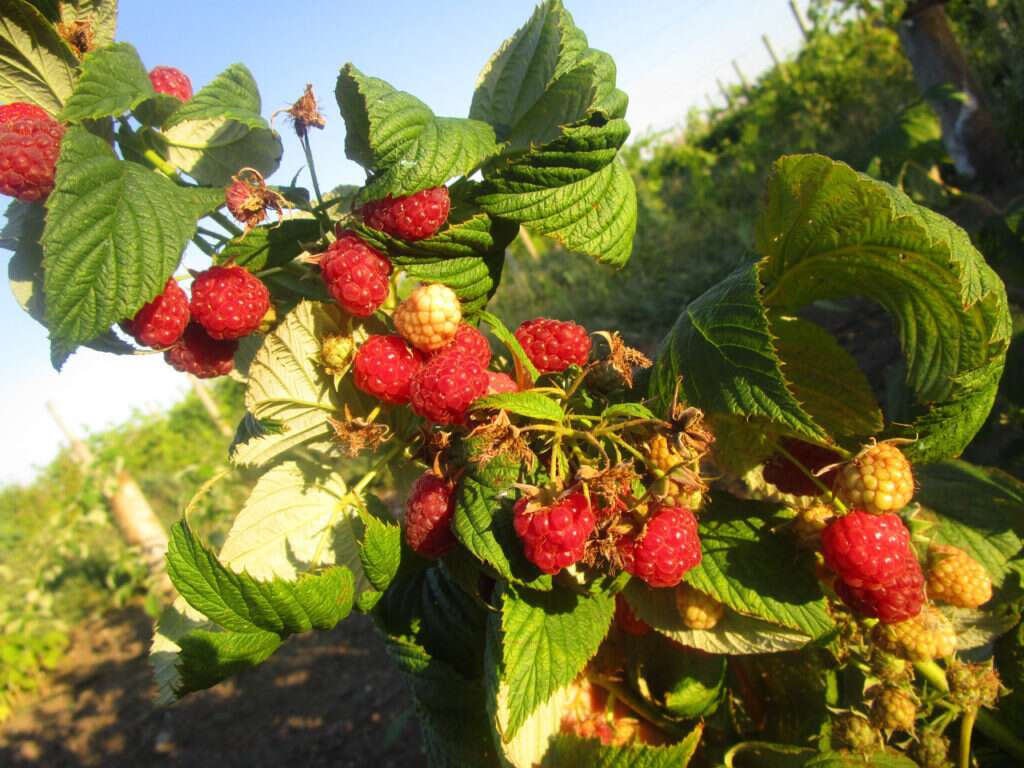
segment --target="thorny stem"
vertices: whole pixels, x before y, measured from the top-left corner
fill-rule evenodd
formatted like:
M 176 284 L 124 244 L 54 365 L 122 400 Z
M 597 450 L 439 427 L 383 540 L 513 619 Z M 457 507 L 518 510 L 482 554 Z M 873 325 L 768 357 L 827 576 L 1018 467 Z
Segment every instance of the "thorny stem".
M 308 168 L 309 168 L 312 183 L 318 204 L 318 208 L 323 205 L 323 200 L 316 172 L 315 165 L 307 132 L 300 137 L 300 143 L 303 149 Z
M 978 712 L 977 707 L 971 707 L 966 710 L 963 715 L 961 721 L 959 748 L 959 768 L 970 768 L 971 760 L 971 738 L 973 729 Z
M 635 694 L 627 687 L 609 677 L 599 674 L 587 675 L 593 683 L 605 689 L 611 693 L 644 719 L 656 725 L 662 730 L 675 737 L 682 737 L 689 733 L 676 723 L 666 718 L 645 700 Z
M 829 497 L 831 503 L 837 507 L 841 513 L 845 514 L 848 510 L 844 503 L 834 495 L 831 489 L 824 485 L 817 476 L 806 467 L 780 444 L 776 442 L 775 449 L 798 468 L 807 478 L 811 480 L 820 491 L 825 495 Z

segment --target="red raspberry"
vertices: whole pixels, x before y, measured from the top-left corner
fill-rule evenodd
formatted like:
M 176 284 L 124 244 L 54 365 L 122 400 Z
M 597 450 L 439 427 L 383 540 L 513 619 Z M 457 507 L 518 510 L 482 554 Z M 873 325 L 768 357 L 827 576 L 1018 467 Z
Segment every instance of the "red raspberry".
M 168 347 L 180 338 L 189 322 L 189 300 L 185 293 L 172 277 L 166 283 L 163 292 L 141 308 L 132 319 L 121 322 L 121 327 L 139 343 L 145 346 L 157 348 Z
M 476 360 L 485 368 L 490 364 L 492 355 L 490 346 L 485 336 L 476 328 L 467 324 L 460 324 L 456 330 L 455 339 L 431 354 L 431 356 L 451 352 L 457 352 Z
M 411 381 L 421 365 L 421 357 L 398 335 L 375 335 L 369 337 L 359 348 L 355 356 L 353 366 L 355 386 L 364 392 L 386 403 L 393 404 L 403 404 L 409 402 Z
M 179 341 L 164 353 L 165 360 L 177 370 L 191 374 L 199 378 L 210 378 L 228 374 L 234 368 L 234 355 L 238 345 L 237 340 L 219 340 L 211 338 L 202 326 L 193 322 L 188 325 Z
M 516 392 L 519 391 L 517 384 L 511 377 L 504 373 L 487 371 L 488 383 L 488 387 L 487 394 L 495 394 Z
M 156 66 L 149 73 L 149 78 L 156 92 L 174 97 L 182 101 L 189 101 L 193 95 L 193 88 L 189 77 L 179 70 L 173 67 L 163 66 Z
M 626 537 L 619 542 L 619 553 L 622 557 L 625 570 L 653 587 L 674 587 L 681 581 L 685 573 L 700 563 L 702 555 L 696 518 L 690 510 L 676 507 L 663 507 L 654 512 L 640 535 Z
M 486 371 L 477 361 L 456 352 L 437 356 L 427 361 L 413 377 L 410 389 L 411 408 L 419 415 L 436 424 L 446 425 L 463 423 L 466 413 L 473 402 L 487 392 L 489 382 Z
M 911 545 L 909 532 L 899 517 L 893 514 L 874 515 L 858 509 L 831 522 L 822 534 L 822 551 L 826 565 L 837 574 L 836 593 L 854 610 L 865 615 L 878 617 L 884 624 L 902 621 L 917 616 L 924 602 L 924 576 Z
M 585 543 L 595 527 L 595 517 L 585 496 L 579 492 L 574 492 L 549 506 L 542 506 L 525 497 L 518 500 L 514 506 L 514 529 L 524 545 L 526 557 L 542 571 L 553 575 L 583 558 Z
M 450 200 L 447 187 L 441 186 L 398 198 L 388 197 L 365 204 L 362 209 L 362 216 L 368 226 L 404 240 L 420 240 L 434 235 L 446 222 L 450 208 Z
M 591 350 L 591 340 L 585 328 L 573 322 L 539 318 L 522 323 L 514 334 L 530 360 L 541 373 L 558 372 L 563 371 L 573 364 L 582 366 L 586 364 Z
M 651 627 L 637 617 L 627 602 L 621 595 L 616 595 L 615 622 L 622 631 L 630 635 L 637 636 L 642 636 L 647 634 L 651 631 Z
M 259 328 L 270 306 L 269 291 L 261 281 L 242 267 L 232 265 L 212 267 L 196 276 L 193 282 L 190 308 L 193 319 L 204 327 L 213 339 L 236 339 L 249 335 Z
M 818 496 L 824 493 L 821 488 L 831 489 L 839 470 L 838 465 L 820 475 L 818 471 L 825 467 L 836 464 L 842 460 L 842 456 L 833 450 L 792 438 L 785 438 L 780 441 L 780 446 L 803 466 L 818 478 L 820 486 L 807 477 L 804 471 L 782 453 L 775 453 L 765 462 L 763 470 L 764 479 L 775 486 L 783 493 L 801 496 Z
M 457 543 L 450 527 L 454 509 L 454 496 L 452 484 L 430 473 L 426 473 L 419 478 L 413 487 L 407 500 L 405 522 L 405 539 L 412 549 L 425 557 L 438 558 L 450 551 Z
M 386 299 L 390 290 L 389 277 L 392 268 L 389 260 L 350 231 L 343 231 L 336 240 L 321 257 L 320 264 L 323 278 L 331 294 L 343 309 L 350 314 L 361 317 L 370 316 Z
M 39 107 L 28 103 L 16 102 L 0 107 L 0 194 L 12 196 L 25 202 L 33 202 L 45 199 L 53 189 L 56 164 L 65 128 Z

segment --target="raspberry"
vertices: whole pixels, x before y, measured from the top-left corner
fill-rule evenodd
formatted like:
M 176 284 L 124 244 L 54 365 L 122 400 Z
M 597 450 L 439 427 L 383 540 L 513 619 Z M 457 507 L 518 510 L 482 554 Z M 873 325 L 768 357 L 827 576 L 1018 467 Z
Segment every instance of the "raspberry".
M 671 443 L 666 435 L 659 433 L 649 439 L 646 445 L 647 463 L 651 471 L 656 474 L 657 478 L 651 487 L 652 494 L 674 506 L 695 510 L 701 505 L 705 486 L 699 474 L 700 455 L 688 447 L 681 448 L 676 442 Z
M 955 630 L 951 622 L 935 606 L 925 606 L 916 617 L 896 623 L 878 623 L 872 631 L 872 641 L 884 651 L 912 662 L 928 661 L 952 655 L 956 649 L 957 640 Z
M 16 102 L 0 107 L 0 194 L 11 196 L 25 202 L 33 202 L 45 199 L 53 189 L 56 164 L 65 128 L 42 109 L 32 104 Z
M 923 732 L 912 746 L 910 752 L 911 756 L 921 768 L 951 768 L 952 764 L 949 760 L 950 741 L 938 730 L 931 729 Z
M 698 630 L 710 630 L 716 626 L 725 613 L 725 606 L 707 594 L 685 583 L 681 583 L 676 587 L 675 598 L 677 609 L 684 623 L 689 629 Z
M 1001 693 L 1004 692 L 1000 678 L 991 663 L 983 664 L 967 664 L 954 660 L 948 665 L 947 673 L 952 701 L 965 710 L 981 707 L 991 708 L 996 706 Z
M 352 337 L 338 334 L 324 336 L 321 345 L 320 360 L 326 372 L 332 375 L 343 375 L 351 365 L 356 351 L 356 343 Z
M 393 404 L 403 404 L 409 402 L 411 381 L 421 365 L 420 358 L 401 337 L 394 335 L 375 335 L 368 338 L 359 348 L 355 356 L 353 365 L 355 386 L 364 392 L 386 403 Z
M 618 548 L 623 561 L 625 570 L 653 587 L 675 587 L 686 573 L 701 562 L 701 550 L 696 518 L 690 510 L 676 507 L 662 507 L 653 513 L 639 536 L 628 536 L 621 539 Z
M 190 308 L 193 319 L 204 327 L 211 337 L 217 339 L 237 339 L 248 335 L 258 329 L 270 306 L 269 291 L 261 281 L 242 267 L 232 266 L 215 266 L 197 275 L 193 281 Z
M 454 338 L 447 344 L 431 354 L 440 354 L 450 352 L 458 352 L 478 361 L 482 367 L 486 368 L 490 364 L 492 355 L 490 346 L 485 336 L 479 330 L 468 324 L 460 324 L 457 329 Z
M 545 573 L 553 575 L 583 558 L 586 541 L 594 529 L 595 518 L 587 499 L 582 492 L 574 492 L 548 506 L 544 506 L 525 497 L 518 500 L 514 506 L 514 529 L 524 545 L 526 557 Z
M 871 710 L 871 721 L 876 728 L 885 731 L 892 731 L 901 730 L 912 734 L 915 729 L 915 722 L 917 714 L 917 705 L 911 695 L 897 687 L 884 685 L 875 697 Z
M 930 598 L 956 606 L 968 608 L 977 608 L 990 600 L 992 596 L 992 581 L 986 569 L 963 550 L 953 546 L 931 545 L 929 552 L 929 565 L 927 577 L 927 591 Z
M 858 753 L 866 754 L 876 750 L 881 744 L 880 735 L 872 726 L 869 720 L 864 716 L 854 712 L 846 712 L 836 718 L 833 725 L 833 734 L 837 741 Z
M 427 238 L 435 234 L 446 222 L 450 208 L 450 200 L 447 187 L 443 186 L 425 190 L 403 197 L 393 198 L 389 195 L 384 199 L 371 202 L 363 206 L 362 211 L 363 218 L 368 226 L 404 240 L 417 240 Z
M 462 315 L 459 300 L 453 290 L 440 283 L 433 283 L 417 287 L 399 306 L 394 315 L 394 324 L 399 333 L 415 347 L 425 352 L 437 351 L 455 339 L 459 328 Z
M 834 482 L 834 492 L 845 504 L 876 514 L 898 511 L 907 505 L 913 497 L 914 485 L 910 464 L 900 451 L 890 443 L 880 443 L 866 449 L 851 461 L 842 467 Z
M 185 293 L 172 277 L 166 282 L 163 292 L 141 308 L 134 317 L 121 323 L 123 330 L 144 346 L 159 348 L 170 346 L 180 338 L 189 322 L 189 300 Z
M 487 371 L 488 383 L 487 394 L 495 394 L 516 392 L 519 391 L 516 383 L 511 377 L 504 373 Z
M 424 557 L 437 558 L 445 554 L 455 546 L 456 540 L 450 527 L 454 509 L 454 496 L 452 484 L 430 473 L 426 473 L 419 478 L 414 485 L 407 500 L 405 522 L 405 538 L 410 547 Z
M 822 535 L 822 551 L 826 565 L 839 576 L 835 589 L 840 598 L 856 611 L 868 616 L 875 616 L 886 623 L 903 621 L 917 615 L 924 601 L 922 571 L 910 543 L 910 533 L 895 514 L 875 515 L 856 510 L 829 523 Z
M 165 66 L 156 66 L 149 73 L 149 78 L 154 89 L 157 93 L 171 96 L 183 101 L 189 101 L 193 95 L 193 88 L 189 77 L 176 68 Z
M 628 603 L 621 595 L 616 595 L 615 622 L 622 631 L 630 635 L 637 636 L 643 636 L 647 634 L 651 631 L 651 627 L 637 617 Z
M 361 317 L 369 316 L 381 306 L 387 298 L 390 286 L 389 277 L 392 267 L 389 260 L 350 231 L 344 231 L 321 257 L 320 264 L 323 278 L 332 296 L 344 310 L 350 314 Z
M 561 321 L 543 318 L 526 321 L 519 326 L 514 334 L 529 359 L 541 373 L 560 372 L 575 364 L 581 366 L 586 365 L 591 349 L 591 340 L 584 327 L 569 321 Z
M 835 512 L 833 508 L 820 504 L 808 508 L 800 509 L 792 524 L 792 530 L 797 540 L 798 546 L 805 549 L 819 549 L 821 540 L 821 535 L 825 529 L 835 518 Z
M 818 496 L 823 494 L 822 487 L 831 488 L 839 470 L 835 467 L 819 474 L 822 469 L 840 461 L 842 456 L 833 450 L 799 440 L 784 437 L 780 442 L 780 447 L 798 462 L 800 467 L 781 452 L 774 453 L 764 464 L 763 473 L 764 479 L 775 486 L 783 493 L 801 496 Z M 820 485 L 807 476 L 804 469 L 808 470 L 817 477 Z
M 476 361 L 457 353 L 436 356 L 428 361 L 414 374 L 410 388 L 410 400 L 412 409 L 419 415 L 436 424 L 446 425 L 463 423 L 466 413 L 473 402 L 487 392 L 489 381 L 486 370 Z
M 212 378 L 230 373 L 234 366 L 234 355 L 238 345 L 237 340 L 219 340 L 211 338 L 204 328 L 196 322 L 190 322 L 179 341 L 164 353 L 165 360 L 177 370 L 191 374 L 199 378 Z

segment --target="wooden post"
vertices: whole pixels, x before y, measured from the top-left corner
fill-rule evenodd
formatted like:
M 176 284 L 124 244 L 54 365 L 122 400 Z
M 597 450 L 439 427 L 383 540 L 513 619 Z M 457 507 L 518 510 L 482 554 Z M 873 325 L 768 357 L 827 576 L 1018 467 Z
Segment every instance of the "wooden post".
M 223 436 L 230 438 L 234 433 L 230 426 L 224 419 L 217 404 L 210 395 L 205 385 L 198 379 L 190 373 L 189 378 L 194 393 L 206 411 L 211 420 Z
M 789 6 L 792 14 L 802 34 L 805 41 L 810 39 L 810 32 L 799 8 L 795 0 L 789 0 Z
M 788 72 L 784 64 L 777 55 L 771 42 L 767 34 L 762 34 L 761 37 L 764 44 L 775 67 L 783 81 L 789 82 Z
M 745 75 L 739 66 L 737 61 L 733 58 L 732 65 L 740 81 L 745 94 L 749 95 L 750 88 L 749 83 Z
M 126 470 L 119 468 L 112 482 L 100 482 L 101 491 L 109 504 L 114 524 L 127 544 L 138 549 L 156 587 L 162 594 L 172 594 L 173 587 L 166 572 L 165 557 L 168 546 L 167 534 L 134 478 Z M 72 459 L 88 473 L 94 472 L 94 457 L 90 449 L 79 439 L 62 418 L 54 403 L 48 400 L 46 406 L 55 422 L 71 446 Z
M 716 82 L 719 89 L 725 100 L 728 107 L 732 107 L 732 100 L 731 96 L 729 92 L 725 87 L 720 79 L 716 77 Z

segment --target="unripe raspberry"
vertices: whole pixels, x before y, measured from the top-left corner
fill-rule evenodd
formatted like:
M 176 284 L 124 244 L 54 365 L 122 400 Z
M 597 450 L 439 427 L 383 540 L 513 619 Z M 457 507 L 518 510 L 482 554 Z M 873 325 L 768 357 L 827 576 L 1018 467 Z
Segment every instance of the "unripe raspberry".
M 211 338 L 202 326 L 193 322 L 188 325 L 180 339 L 164 353 L 165 361 L 177 370 L 194 375 L 198 378 L 212 378 L 230 373 L 234 366 L 234 357 L 238 344 L 237 340 L 219 340 Z
M 476 361 L 456 353 L 437 356 L 427 361 L 413 377 L 410 388 L 410 403 L 414 412 L 431 422 L 442 425 L 463 424 L 467 412 L 474 401 L 486 394 L 489 383 L 486 370 Z
M 487 371 L 488 383 L 487 394 L 495 394 L 516 392 L 519 391 L 516 383 L 511 377 L 504 373 L 499 372 Z
M 122 329 L 142 345 L 155 348 L 169 347 L 180 338 L 189 322 L 189 300 L 185 293 L 172 277 L 167 282 L 162 293 L 141 308 L 132 319 L 121 323 Z
M 956 649 L 956 636 L 953 624 L 936 608 L 927 605 L 916 617 L 902 622 L 888 624 L 882 623 L 877 624 L 872 631 L 872 639 L 877 646 L 887 652 L 910 661 L 928 661 L 952 655 Z
M 959 706 L 965 709 L 982 707 L 991 708 L 995 707 L 1004 688 L 992 664 L 966 664 L 955 660 L 948 665 L 947 674 L 952 700 Z
M 651 633 L 651 627 L 646 623 L 637 617 L 628 603 L 621 595 L 616 595 L 615 622 L 620 629 L 627 634 L 635 636 L 643 636 Z
M 582 559 L 585 553 L 585 543 L 595 527 L 595 518 L 587 498 L 581 492 L 574 492 L 546 506 L 524 497 L 518 500 L 514 506 L 514 530 L 523 543 L 526 557 L 542 571 L 552 575 Z
M 664 434 L 659 433 L 650 438 L 645 445 L 646 463 L 656 478 L 650 488 L 652 495 L 668 505 L 693 510 L 698 509 L 702 503 L 705 487 L 699 473 L 700 456 L 690 448 L 684 448 Z
M 822 534 L 822 551 L 826 565 L 839 576 L 835 586 L 837 594 L 852 608 L 863 615 L 874 616 L 887 623 L 903 621 L 916 615 L 924 603 L 923 574 L 910 543 L 910 534 L 897 515 L 873 515 L 856 510 L 831 522 Z
M 684 623 L 689 629 L 698 630 L 709 630 L 715 627 L 724 615 L 725 611 L 724 605 L 705 593 L 685 583 L 681 583 L 676 588 L 675 597 L 677 609 Z
M 65 128 L 41 108 L 27 103 L 15 102 L 0 107 L 0 194 L 11 196 L 25 202 L 43 201 L 53 189 L 56 165 Z
M 425 557 L 436 558 L 443 556 L 455 546 L 456 539 L 450 527 L 454 509 L 454 489 L 449 482 L 430 473 L 426 473 L 419 478 L 413 487 L 407 500 L 405 520 L 405 539 L 412 549 Z
M 149 78 L 155 91 L 160 94 L 168 95 L 183 101 L 189 101 L 193 95 L 193 88 L 189 77 L 177 68 L 165 66 L 156 66 L 149 73 Z
M 927 590 L 929 598 L 960 607 L 977 608 L 990 600 L 992 596 L 992 580 L 983 565 L 971 557 L 963 550 L 956 547 L 935 544 L 929 548 L 929 564 L 927 578 Z
M 585 328 L 575 323 L 544 318 L 525 321 L 519 326 L 514 334 L 529 359 L 540 373 L 562 372 L 572 365 L 584 366 L 588 360 L 591 349 L 591 340 Z
M 270 305 L 268 289 L 260 280 L 242 267 L 232 266 L 215 266 L 197 275 L 193 281 L 190 308 L 192 318 L 204 327 L 211 338 L 225 340 L 241 338 L 254 332 L 259 328 Z
M 392 268 L 390 261 L 351 231 L 343 231 L 320 258 L 321 274 L 332 296 L 347 313 L 360 317 L 369 316 L 381 306 L 387 298 L 390 288 L 389 276 Z
M 953 768 L 953 764 L 949 759 L 950 741 L 939 730 L 929 729 L 920 734 L 917 741 L 911 747 L 910 754 L 921 768 Z
M 879 443 L 866 449 L 841 468 L 834 484 L 834 492 L 839 499 L 849 506 L 858 508 L 874 514 L 899 511 L 911 501 L 914 491 L 914 483 L 910 463 L 892 443 Z
M 910 694 L 898 687 L 884 685 L 875 697 L 871 710 L 871 721 L 876 728 L 885 731 L 893 731 L 900 730 L 909 733 L 914 733 L 917 713 L 917 704 Z
M 420 358 L 401 337 L 394 335 L 376 335 L 370 337 L 361 345 L 356 353 L 353 365 L 354 384 L 362 391 L 386 403 L 393 404 L 403 404 L 410 401 L 410 387 L 413 377 L 422 364 Z
M 625 570 L 653 587 L 675 587 L 688 571 L 701 562 L 701 549 L 696 519 L 689 509 L 664 507 L 654 510 L 640 534 L 627 536 L 620 540 L 618 550 Z
M 913 680 L 913 669 L 907 661 L 884 651 L 876 646 L 871 649 L 870 664 L 872 674 L 884 682 L 893 684 L 908 683 Z
M 868 754 L 879 748 L 882 743 L 880 735 L 873 727 L 868 719 L 862 715 L 852 712 L 846 712 L 836 717 L 833 726 L 833 735 L 843 745 L 860 754 Z
M 818 549 L 821 541 L 821 536 L 826 528 L 835 518 L 835 509 L 819 504 L 814 506 L 798 510 L 797 514 L 793 521 L 792 530 L 797 540 L 798 546 L 805 549 Z
M 425 352 L 431 352 L 440 349 L 455 339 L 462 318 L 460 303 L 457 296 L 453 290 L 439 282 L 418 286 L 398 307 L 393 318 L 395 326 L 399 333 L 418 349 Z
M 327 373 L 334 375 L 341 375 L 348 370 L 354 359 L 356 351 L 356 341 L 351 337 L 338 334 L 325 336 L 321 344 L 321 361 Z
M 839 471 L 837 466 L 823 472 L 825 467 L 837 464 L 842 458 L 841 454 L 828 448 L 791 438 L 784 438 L 779 442 L 780 446 L 789 456 L 781 452 L 774 453 L 765 463 L 763 469 L 764 480 L 776 486 L 783 493 L 801 496 L 819 496 L 826 492 L 821 489 L 831 488 Z M 807 472 L 812 473 L 818 482 L 808 477 Z M 795 463 L 789 457 L 800 463 Z
M 411 195 L 395 198 L 389 196 L 381 200 L 374 201 L 363 206 L 362 214 L 367 225 L 401 239 L 412 241 L 427 238 L 435 234 L 446 222 L 450 208 L 450 200 L 447 187 L 442 186 L 421 191 Z
M 490 364 L 492 355 L 489 343 L 484 335 L 477 329 L 470 325 L 463 323 L 458 326 L 455 336 L 448 344 L 430 354 L 434 355 L 455 352 L 465 355 L 479 362 L 481 366 L 485 368 Z

